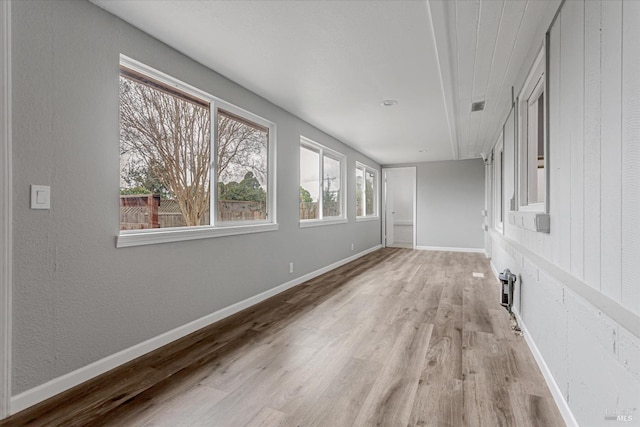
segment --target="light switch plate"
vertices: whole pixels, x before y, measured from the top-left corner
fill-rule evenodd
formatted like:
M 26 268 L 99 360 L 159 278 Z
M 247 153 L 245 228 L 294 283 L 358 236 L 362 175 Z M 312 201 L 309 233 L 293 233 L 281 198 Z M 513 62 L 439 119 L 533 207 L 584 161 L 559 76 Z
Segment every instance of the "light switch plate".
M 38 185 L 31 185 L 31 209 L 50 209 L 50 186 Z

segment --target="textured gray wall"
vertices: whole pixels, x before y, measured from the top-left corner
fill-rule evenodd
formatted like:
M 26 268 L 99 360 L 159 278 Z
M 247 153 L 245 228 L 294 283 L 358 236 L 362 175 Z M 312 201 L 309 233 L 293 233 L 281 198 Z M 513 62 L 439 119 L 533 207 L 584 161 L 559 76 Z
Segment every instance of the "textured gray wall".
M 481 226 L 483 219 L 481 212 L 484 207 L 484 163 L 480 158 L 470 160 L 431 162 L 417 164 L 417 246 L 426 246 L 482 249 L 484 245 L 484 238 Z
M 300 133 L 348 156 L 348 190 L 354 189 L 354 161 L 378 165 L 304 122 L 87 2 L 69 1 L 13 2 L 13 162 L 14 178 L 13 394 L 19 393 L 112 354 L 380 243 L 380 221 L 356 223 L 353 191 L 348 194 L 349 224 L 299 229 L 298 224 L 298 146 Z M 120 52 L 277 123 L 277 200 L 279 231 L 265 233 L 117 249 L 115 243 L 119 225 L 118 65 Z M 50 211 L 29 210 L 29 184 L 52 185 L 52 206 Z M 295 262 L 295 274 L 288 275 L 288 262 Z

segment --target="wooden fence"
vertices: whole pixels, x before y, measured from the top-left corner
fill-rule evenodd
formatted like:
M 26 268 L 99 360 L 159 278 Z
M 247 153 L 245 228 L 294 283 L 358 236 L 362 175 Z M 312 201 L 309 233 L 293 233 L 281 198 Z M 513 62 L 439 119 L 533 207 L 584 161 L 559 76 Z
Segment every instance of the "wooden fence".
M 120 195 L 120 230 L 132 230 L 156 228 L 163 228 L 182 227 L 187 226 L 177 201 L 173 199 L 162 199 L 156 195 L 148 194 L 144 195 Z M 235 201 L 223 200 L 218 202 L 218 221 L 225 222 L 265 220 L 267 217 L 266 202 Z M 299 212 L 301 220 L 318 218 L 318 202 L 301 202 L 299 206 Z M 340 205 L 336 203 L 323 205 L 323 217 L 339 216 L 340 212 Z M 202 226 L 210 224 L 209 211 L 206 211 L 201 221 Z
M 173 199 L 162 199 L 158 196 L 148 194 L 144 195 L 120 195 L 120 230 L 130 230 L 156 228 L 162 228 L 183 227 L 187 225 L 177 201 Z M 228 221 L 246 221 L 263 220 L 267 218 L 266 202 L 237 201 L 218 201 L 218 220 L 223 222 Z M 206 211 L 201 221 L 201 226 L 210 224 L 209 211 Z

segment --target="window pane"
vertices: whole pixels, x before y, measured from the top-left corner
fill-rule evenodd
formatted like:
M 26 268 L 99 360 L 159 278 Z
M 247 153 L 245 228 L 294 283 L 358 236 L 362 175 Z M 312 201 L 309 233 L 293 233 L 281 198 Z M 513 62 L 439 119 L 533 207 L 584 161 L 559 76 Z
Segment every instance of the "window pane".
M 544 152 L 544 96 L 542 92 L 537 99 L 529 103 L 528 116 L 527 153 L 528 157 L 527 162 L 527 204 L 544 202 L 546 187 L 545 189 Z
M 365 181 L 366 213 L 367 216 L 371 215 L 375 215 L 375 173 L 369 170 L 366 170 L 365 177 Z
M 319 219 L 318 207 L 320 184 L 319 166 L 320 158 L 319 153 L 301 145 L 300 150 L 300 219 Z
M 356 216 L 364 216 L 364 205 L 363 201 L 364 193 L 363 185 L 364 181 L 364 171 L 360 168 L 356 168 Z
M 341 216 L 341 166 L 340 161 L 328 156 L 324 156 L 324 169 L 323 192 L 323 202 L 322 206 L 323 212 L 323 217 L 334 217 Z
M 268 142 L 269 138 L 268 129 L 225 111 L 218 110 L 217 182 L 218 188 L 218 202 L 217 217 L 219 221 L 251 221 L 266 220 L 268 215 L 267 208 L 268 186 Z
M 546 188 L 545 178 L 546 176 L 544 166 L 545 155 L 544 150 L 544 125 L 545 121 L 544 112 L 544 94 L 543 92 L 537 102 L 538 106 L 538 121 L 537 119 L 538 127 L 537 134 L 538 138 L 537 145 L 537 160 L 536 165 L 537 173 L 536 171 L 537 183 L 537 202 L 544 202 L 545 198 Z
M 502 191 L 504 184 L 504 158 L 503 151 L 500 151 L 499 160 L 500 175 L 498 196 L 500 199 L 499 205 L 500 207 L 500 211 L 498 216 L 499 218 L 499 222 L 503 224 L 504 218 L 504 196 Z
M 207 103 L 123 67 L 120 77 L 120 230 L 209 225 L 210 187 L 210 109 Z

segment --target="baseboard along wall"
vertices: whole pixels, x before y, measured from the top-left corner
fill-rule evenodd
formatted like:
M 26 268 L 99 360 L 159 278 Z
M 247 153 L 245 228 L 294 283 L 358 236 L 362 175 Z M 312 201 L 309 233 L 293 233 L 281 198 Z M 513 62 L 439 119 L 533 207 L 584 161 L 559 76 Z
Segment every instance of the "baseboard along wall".
M 380 244 L 366 250 L 304 275 L 278 286 L 210 314 L 126 349 L 59 377 L 12 397 L 10 403 L 10 415 L 17 413 L 87 381 L 143 355 L 188 335 L 194 332 L 261 302 L 278 294 L 332 270 L 377 250 L 381 248 Z

